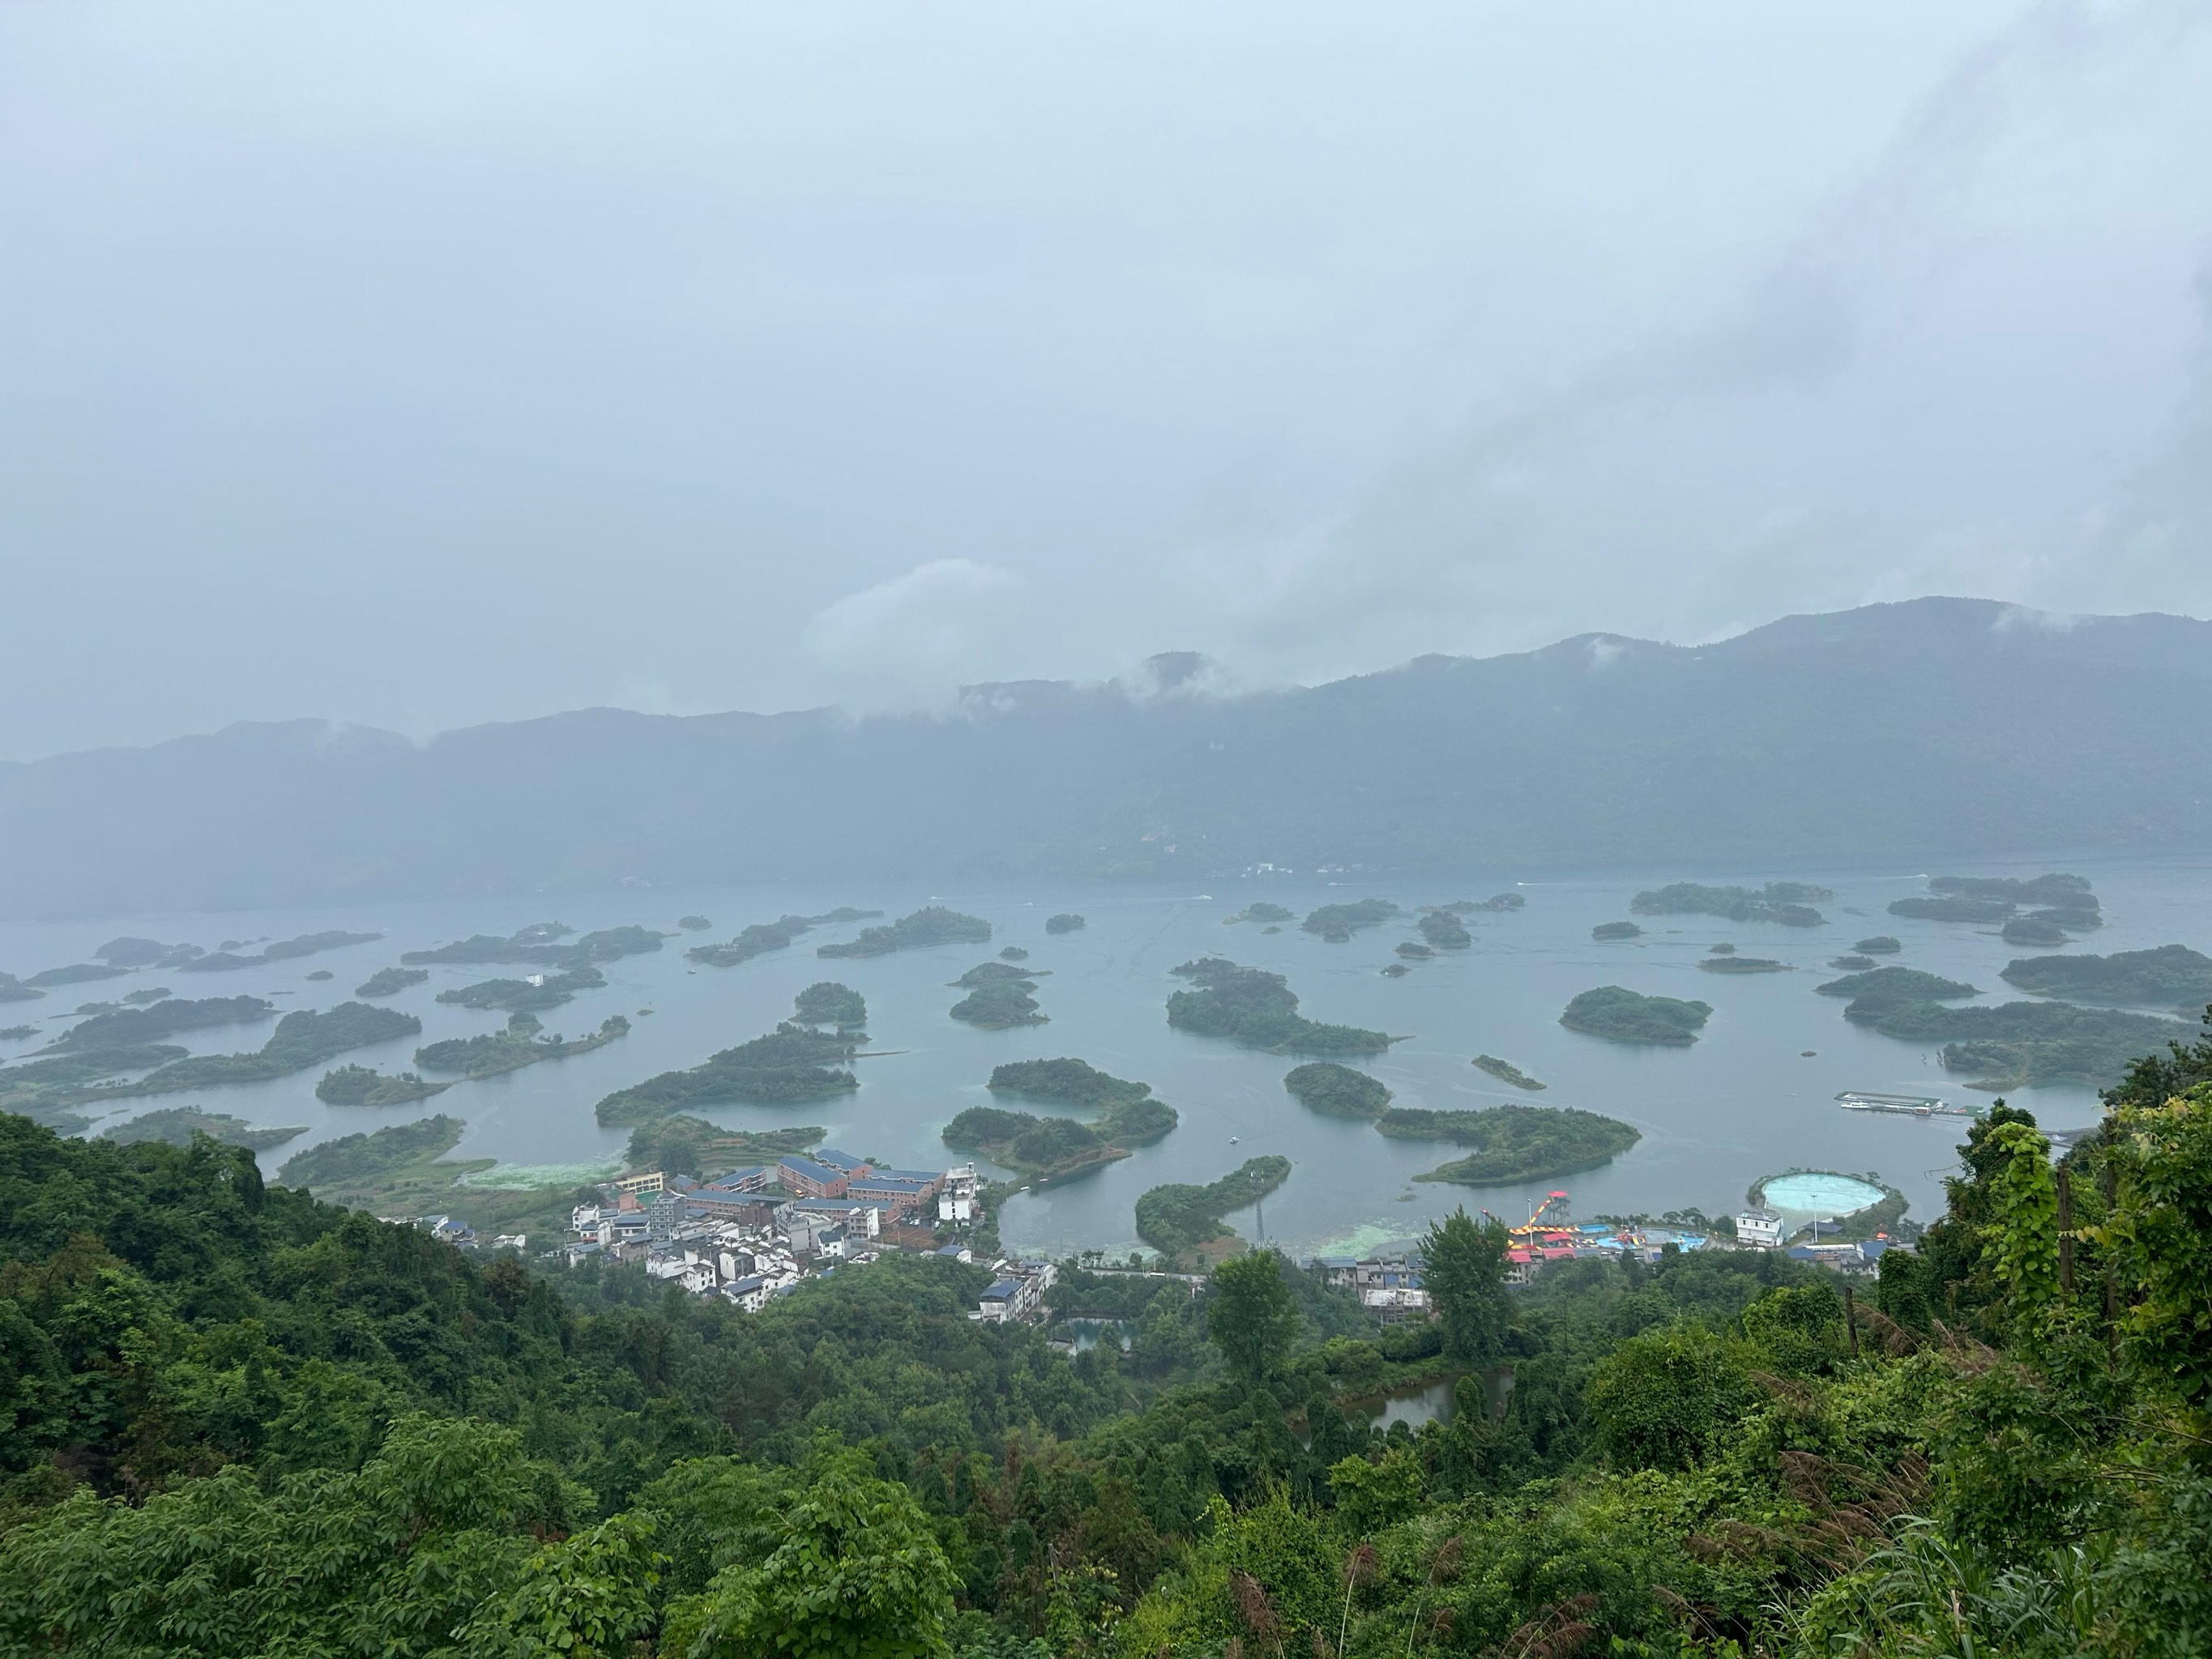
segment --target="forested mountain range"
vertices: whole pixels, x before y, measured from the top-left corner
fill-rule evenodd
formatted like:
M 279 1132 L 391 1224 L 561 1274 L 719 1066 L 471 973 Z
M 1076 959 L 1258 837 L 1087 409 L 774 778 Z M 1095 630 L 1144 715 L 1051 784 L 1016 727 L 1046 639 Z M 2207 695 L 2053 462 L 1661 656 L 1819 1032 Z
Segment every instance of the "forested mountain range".
M 601 708 L 447 732 L 428 742 L 315 720 L 234 726 L 210 736 L 0 765 L 0 915 L 67 915 L 598 887 L 630 878 L 661 884 L 784 878 L 1210 878 L 1259 864 L 1357 866 L 1376 874 L 1577 866 L 1990 855 L 2050 848 L 2136 850 L 2203 847 L 2212 766 L 2212 623 L 2164 615 L 2054 620 L 1983 600 L 1933 599 L 1784 620 L 1695 648 L 1592 634 L 1523 654 L 1433 658 L 1312 688 L 1219 696 L 1188 656 L 1156 658 L 1138 683 L 1017 682 L 967 688 L 952 714 L 854 717 L 834 711 L 665 718 Z

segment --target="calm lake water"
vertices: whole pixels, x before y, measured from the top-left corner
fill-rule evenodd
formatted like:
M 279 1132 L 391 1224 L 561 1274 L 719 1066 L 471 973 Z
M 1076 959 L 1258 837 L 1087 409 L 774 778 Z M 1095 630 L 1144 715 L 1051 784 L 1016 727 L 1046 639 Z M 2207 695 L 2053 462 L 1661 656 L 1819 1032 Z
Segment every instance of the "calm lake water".
M 1872 1173 L 1905 1191 L 1920 1218 L 1936 1214 L 1961 1123 L 1844 1113 L 1833 1097 L 1847 1089 L 1985 1102 L 1920 1049 L 1846 1024 L 1839 1000 L 1814 994 L 1831 957 L 1877 932 L 1905 941 L 1897 962 L 1966 980 L 2007 1000 L 1998 970 L 2020 951 L 1988 930 L 1887 916 L 1889 899 L 1923 890 L 1914 871 L 1803 874 L 1838 890 L 1815 931 L 1694 917 L 1644 918 L 1641 939 L 1594 944 L 1591 926 L 1626 917 L 1633 892 L 1676 878 L 1670 872 L 1528 884 L 1524 911 L 1468 918 L 1474 945 L 1383 978 L 1412 917 L 1332 945 L 1291 926 L 1273 935 L 1223 920 L 1257 897 L 1297 909 L 1376 894 L 1404 903 L 1485 897 L 1513 884 L 1496 876 L 1452 884 L 1225 881 L 1207 895 L 1127 888 L 930 892 L 890 889 L 644 889 L 548 900 L 108 919 L 99 923 L 0 927 L 0 968 L 21 975 L 76 961 L 118 933 L 201 944 L 336 928 L 385 931 L 385 940 L 256 970 L 131 977 L 53 990 L 43 1002 L 0 1006 L 0 1021 L 64 1029 L 52 1015 L 157 982 L 181 995 L 271 994 L 281 1008 L 329 1006 L 403 951 L 556 917 L 583 930 L 635 921 L 670 931 L 684 913 L 709 915 L 714 931 L 669 939 L 663 951 L 605 965 L 608 985 L 544 1016 L 547 1030 L 580 1035 L 614 1012 L 632 1016 L 632 1035 L 595 1053 L 456 1087 L 427 1103 L 383 1110 L 324 1107 L 312 1092 L 323 1068 L 262 1085 L 128 1102 L 102 1126 L 155 1107 L 197 1103 L 264 1124 L 307 1124 L 308 1133 L 263 1158 L 268 1167 L 320 1139 L 443 1110 L 468 1122 L 458 1155 L 570 1176 L 615 1167 L 628 1132 L 596 1126 L 592 1106 L 606 1092 L 772 1029 L 804 985 L 830 977 L 866 994 L 873 1049 L 898 1052 L 858 1062 L 859 1093 L 799 1106 L 720 1106 L 702 1114 L 735 1127 L 822 1124 L 833 1147 L 907 1166 L 944 1166 L 941 1127 L 962 1109 L 990 1101 L 984 1081 L 1001 1060 L 1069 1054 L 1152 1085 L 1182 1116 L 1176 1133 L 1089 1179 L 1012 1201 L 1002 1224 L 1010 1244 L 1056 1253 L 1134 1249 L 1133 1201 L 1158 1182 L 1210 1181 L 1261 1152 L 1292 1160 L 1287 1184 L 1232 1224 L 1297 1252 L 1349 1253 L 1409 1237 L 1459 1203 L 1518 1220 L 1553 1185 L 1570 1190 L 1576 1214 L 1739 1207 L 1753 1182 L 1794 1166 Z M 1170 1030 L 1163 1013 L 1177 963 L 1209 952 L 1286 974 L 1308 1017 L 1384 1030 L 1407 1038 L 1364 1066 L 1409 1106 L 1468 1109 L 1516 1100 L 1586 1108 L 1634 1123 L 1644 1139 L 1605 1169 L 1485 1190 L 1412 1181 L 1455 1149 L 1383 1139 L 1367 1125 L 1313 1115 L 1281 1089 L 1293 1060 Z M 813 947 L 858 928 L 826 929 L 733 969 L 694 967 L 684 948 L 782 915 L 858 904 L 899 915 L 934 899 L 990 920 L 993 943 L 852 961 L 817 961 Z M 2110 924 L 2072 950 L 2109 952 L 2175 942 L 2212 950 L 2212 864 L 2100 864 L 2064 861 L 2094 880 Z M 1717 1012 L 1688 1049 L 1627 1047 L 1565 1030 L 1557 1017 L 1576 993 L 1605 983 L 1710 1002 Z M 1048 1024 L 1003 1032 L 978 1031 L 948 1018 L 956 975 L 1011 943 L 1027 947 Z M 437 1005 L 435 993 L 520 968 L 436 967 L 430 981 L 386 1003 L 422 1017 L 423 1036 L 346 1056 L 389 1071 L 406 1067 L 416 1043 L 497 1029 L 504 1017 Z M 2090 1091 L 2050 1088 L 2015 1097 L 2052 1127 L 2094 1121 Z M 1710 944 L 1789 962 L 1796 972 L 1729 976 L 1697 970 Z M 1479 1051 L 1503 1056 L 1551 1085 L 1541 1096 L 1514 1091 L 1468 1063 Z M 195 1053 L 258 1047 L 266 1024 L 188 1034 Z M 1090 919 L 1085 931 L 1048 937 L 1044 918 L 1071 908 Z M 2045 866 L 1980 866 L 1977 873 L 2033 873 Z M 1766 872 L 1701 877 L 1756 885 Z M 0 1044 L 7 1059 L 38 1045 Z

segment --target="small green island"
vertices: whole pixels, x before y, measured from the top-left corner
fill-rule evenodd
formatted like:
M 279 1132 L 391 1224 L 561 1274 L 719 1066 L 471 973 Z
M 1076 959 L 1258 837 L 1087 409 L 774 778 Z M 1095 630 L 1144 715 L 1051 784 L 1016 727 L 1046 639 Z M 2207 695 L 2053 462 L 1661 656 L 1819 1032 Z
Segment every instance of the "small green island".
M 1224 925 L 1235 925 L 1249 921 L 1268 925 L 1278 926 L 1297 920 L 1295 911 L 1271 902 L 1257 900 L 1243 909 L 1224 919 Z
M 1425 940 L 1437 951 L 1462 949 L 1471 946 L 1474 936 L 1449 908 L 1438 908 L 1422 915 L 1417 926 Z
M 324 951 L 373 942 L 385 937 L 380 933 L 349 933 L 335 929 L 268 944 L 258 954 L 240 956 L 227 949 L 173 964 L 175 971 L 193 973 L 240 970 L 295 959 Z
M 595 1107 L 596 1121 L 603 1126 L 633 1125 L 664 1116 L 687 1107 L 723 1102 L 774 1103 L 826 1098 L 858 1089 L 858 1080 L 847 1066 L 857 1054 L 857 1042 L 850 1035 L 820 1031 L 787 1021 L 775 1032 L 719 1052 L 695 1067 L 661 1073 L 603 1097 Z
M 953 943 L 988 943 L 992 936 L 991 925 L 984 920 L 940 906 L 929 906 L 886 925 L 866 927 L 851 941 L 817 947 L 817 956 L 827 958 L 867 958 L 905 950 L 927 948 Z
M 1517 911 L 1525 908 L 1526 899 L 1524 895 L 1515 891 L 1497 894 L 1473 907 L 1482 911 L 1498 913 Z
M 1299 1066 L 1285 1075 L 1283 1087 L 1309 1109 L 1328 1116 L 1367 1120 L 1379 1118 L 1388 1109 L 1393 1092 L 1375 1078 L 1334 1062 L 1319 1061 Z
M 172 946 L 157 940 L 131 936 L 122 936 L 107 941 L 92 953 L 95 958 L 114 967 L 133 969 L 152 966 L 161 963 L 176 950 L 191 948 Z
M 496 1010 L 515 1012 L 539 1012 L 566 1005 L 580 991 L 602 988 L 607 981 L 597 968 L 586 966 L 556 974 L 532 975 L 524 979 L 497 978 L 441 992 L 434 999 L 441 1004 L 482 1011 Z
M 1010 963 L 1025 961 L 1030 954 L 1026 948 L 1011 945 L 1002 948 L 999 953 L 1000 958 Z
M 1633 921 L 1622 921 L 1596 925 L 1591 930 L 1591 939 L 1597 941 L 1616 941 L 1640 937 L 1644 931 L 1640 926 Z
M 1902 1001 L 1945 1001 L 1972 998 L 1981 994 L 1976 987 L 1922 970 L 1893 965 L 1856 973 L 1814 987 L 1818 994 L 1851 1000 L 1853 1008 L 1871 1009 L 1881 1004 Z M 1872 1015 L 1847 1009 L 1845 1018 L 1866 1021 Z
M 40 1036 L 40 1028 L 34 1025 L 20 1025 L 0 1029 L 0 1041 L 21 1041 Z
M 1435 949 L 1425 944 L 1407 941 L 1400 944 L 1395 947 L 1395 953 L 1403 958 L 1412 961 L 1423 961 L 1434 959 L 1437 954 Z
M 1085 916 L 1073 913 L 1060 913 L 1048 917 L 1043 925 L 1045 933 L 1049 935 L 1063 934 L 1084 929 L 1087 924 Z
M 1722 942 L 1715 944 L 1708 947 L 1708 954 L 1715 956 L 1731 956 L 1737 953 L 1738 947 L 1733 943 Z
M 2108 955 L 2048 956 L 2013 960 L 2000 974 L 2006 981 L 2035 995 L 2061 998 L 2077 1002 L 2134 1007 L 2170 1007 L 2193 1015 L 2212 1002 L 2212 957 L 2180 945 Z
M 629 1021 L 619 1013 L 607 1018 L 593 1034 L 569 1042 L 557 1034 L 544 1036 L 536 1016 L 526 1012 L 512 1014 L 503 1031 L 439 1042 L 415 1050 L 416 1063 L 434 1070 L 461 1073 L 466 1079 L 480 1079 L 517 1070 L 533 1064 L 593 1051 L 629 1033 Z
M 1792 971 L 1790 964 L 1772 959 L 1730 954 L 1702 957 L 1696 965 L 1700 970 L 1717 974 L 1750 975 Z
M 1860 939 L 1852 947 L 1854 951 L 1862 955 L 1875 956 L 1898 954 L 1903 950 L 1902 943 L 1894 936 L 1877 935 Z
M 1488 1054 L 1480 1054 L 1473 1058 L 1472 1064 L 1516 1089 L 1529 1091 L 1544 1091 L 1547 1085 L 1506 1060 Z
M 1391 963 L 1382 967 L 1379 971 L 1382 976 L 1395 978 L 1404 977 L 1412 971 L 1404 963 Z
M 957 1115 L 941 1133 L 946 1145 L 975 1149 L 994 1163 L 1018 1171 L 1023 1184 L 1046 1187 L 1087 1174 L 1174 1130 L 1179 1120 L 1173 1108 L 1152 1097 L 1150 1085 L 1114 1077 L 1079 1059 L 1064 1058 L 1005 1063 L 994 1069 L 988 1084 L 991 1091 L 1096 1112 L 1096 1121 L 1087 1125 L 1066 1118 L 1038 1116 L 993 1106 L 969 1108 Z
M 1196 988 L 1173 993 L 1167 1003 L 1167 1019 L 1171 1027 L 1229 1039 L 1279 1054 L 1358 1054 L 1385 1052 L 1395 1039 L 1380 1031 L 1312 1021 L 1297 1013 L 1299 1000 L 1289 988 L 1285 976 L 1243 966 L 1216 957 L 1182 963 L 1171 972 L 1192 981 Z
M 1577 1109 L 1510 1104 L 1473 1110 L 1392 1109 L 1377 1119 L 1376 1130 L 1392 1139 L 1451 1141 L 1476 1149 L 1414 1179 L 1480 1186 L 1559 1177 L 1601 1166 L 1632 1147 L 1640 1139 L 1640 1131 L 1620 1121 Z
M 1048 1023 L 1034 996 L 1039 973 L 1002 963 L 978 964 L 951 983 L 969 994 L 949 1010 L 951 1018 L 988 1030 L 1011 1029 L 1021 1025 Z
M 122 1145 L 156 1142 L 188 1146 L 195 1135 L 204 1135 L 227 1145 L 264 1152 L 307 1133 L 306 1126 L 256 1126 L 232 1115 L 208 1112 L 197 1105 L 157 1109 L 100 1131 L 100 1138 Z
M 1638 893 L 1630 903 L 1632 915 L 1709 915 L 1740 922 L 1767 921 L 1786 926 L 1809 927 L 1824 925 L 1826 918 L 1812 906 L 1834 899 L 1835 894 L 1825 887 L 1798 882 L 1776 881 L 1755 890 L 1740 886 L 1711 886 L 1684 882 Z
M 1176 1183 L 1152 1188 L 1136 1199 L 1134 1227 L 1139 1237 L 1173 1265 L 1203 1265 L 1232 1253 L 1237 1237 L 1222 1218 L 1227 1214 L 1250 1206 L 1280 1187 L 1291 1173 L 1291 1160 L 1275 1154 L 1254 1158 L 1207 1186 Z
M 863 1031 L 867 1022 L 867 1007 L 864 997 L 853 988 L 835 981 L 818 981 L 800 991 L 794 999 L 794 1020 L 803 1024 L 831 1026 L 841 1032 Z
M 1357 930 L 1379 925 L 1399 913 L 1399 906 L 1388 900 L 1371 898 L 1347 903 L 1334 903 L 1316 908 L 1300 924 L 1303 930 L 1320 935 L 1327 943 L 1347 943 Z
M 763 954 L 787 948 L 803 934 L 819 926 L 842 925 L 853 921 L 872 919 L 882 912 L 842 908 L 818 916 L 787 915 L 770 923 L 748 925 L 727 943 L 694 947 L 684 952 L 687 959 L 711 966 L 732 968 Z
M 1006 1062 L 994 1068 L 987 1087 L 992 1091 L 1098 1113 L 1094 1127 L 1105 1139 L 1130 1148 L 1158 1141 L 1177 1127 L 1179 1116 L 1174 1108 L 1153 1097 L 1149 1084 L 1114 1077 L 1079 1059 L 1064 1058 Z
M 1872 970 L 1879 965 L 1875 958 L 1866 955 L 1848 954 L 1832 958 L 1828 964 L 1831 969 L 1844 973 L 1856 973 Z
M 392 967 L 380 970 L 357 988 L 355 994 L 358 997 L 374 999 L 386 998 L 427 981 L 430 975 L 427 969 Z
M 678 917 L 677 924 L 679 929 L 694 932 L 703 932 L 711 930 L 713 924 L 710 919 L 703 915 L 693 914 Z
M 352 1063 L 325 1073 L 315 1088 L 316 1097 L 329 1105 L 362 1107 L 381 1107 L 410 1103 L 435 1095 L 452 1086 L 448 1082 L 428 1082 L 411 1071 L 387 1076 L 369 1066 Z
M 1705 1002 L 1641 994 L 1619 986 L 1604 986 L 1580 994 L 1571 1001 L 1559 1023 L 1570 1029 L 1618 1042 L 1682 1047 L 1692 1045 L 1713 1010 Z

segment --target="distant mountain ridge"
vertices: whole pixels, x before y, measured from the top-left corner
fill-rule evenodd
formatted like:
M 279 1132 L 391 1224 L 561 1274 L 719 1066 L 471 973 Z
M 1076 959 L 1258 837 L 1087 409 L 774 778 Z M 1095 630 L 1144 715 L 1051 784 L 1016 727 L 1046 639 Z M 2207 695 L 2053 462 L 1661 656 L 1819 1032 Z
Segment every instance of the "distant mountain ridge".
M 0 767 L 0 915 L 46 917 L 587 889 L 634 878 L 658 884 L 783 878 L 1207 878 L 1253 866 L 1358 865 L 1380 877 L 1483 869 L 1987 855 L 2055 847 L 2142 851 L 2212 845 L 2212 623 L 2165 615 L 2055 620 L 1988 600 L 1930 599 L 1782 620 L 1702 647 L 1588 634 L 1528 653 L 1481 659 L 1437 656 L 1309 689 L 1215 696 L 1201 659 L 1172 653 L 1131 683 L 1027 682 L 968 687 L 951 716 L 809 713 L 667 717 L 601 708 L 450 732 L 421 745 L 386 732 L 301 720 Z

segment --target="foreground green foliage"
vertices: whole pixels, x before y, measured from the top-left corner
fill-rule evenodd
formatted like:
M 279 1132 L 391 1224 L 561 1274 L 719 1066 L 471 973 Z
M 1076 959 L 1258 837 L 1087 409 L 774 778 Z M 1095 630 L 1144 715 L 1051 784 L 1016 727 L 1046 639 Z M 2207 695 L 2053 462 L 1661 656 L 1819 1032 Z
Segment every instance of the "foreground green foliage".
M 890 1260 L 811 1284 L 755 1316 L 650 1288 L 634 1268 L 537 1278 L 263 1182 L 250 1153 L 216 1145 L 64 1141 L 16 1117 L 0 1120 L 0 1644 L 23 1654 L 770 1655 L 1216 1659 L 1227 1651 L 1332 1659 L 1565 1655 L 2183 1659 L 2212 1644 L 2212 1041 L 2139 1060 L 2106 1126 L 2055 1165 L 2031 1117 L 2001 1105 L 1971 1130 L 1944 1217 L 1847 1306 L 1818 1273 L 1749 1251 L 1555 1264 L 1522 1293 L 1503 1286 L 1504 1231 L 1460 1212 L 1432 1226 L 1421 1245 L 1437 1322 L 1376 1331 L 1342 1293 L 1261 1252 L 1224 1261 L 1208 1291 L 1066 1267 L 1056 1302 L 1131 1325 L 1132 1348 L 1055 1354 L 1036 1330 L 970 1322 L 983 1272 L 938 1259 Z M 1450 1391 L 1450 1420 L 1376 1433 L 1365 1401 L 1413 1382 Z

